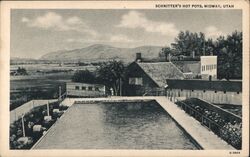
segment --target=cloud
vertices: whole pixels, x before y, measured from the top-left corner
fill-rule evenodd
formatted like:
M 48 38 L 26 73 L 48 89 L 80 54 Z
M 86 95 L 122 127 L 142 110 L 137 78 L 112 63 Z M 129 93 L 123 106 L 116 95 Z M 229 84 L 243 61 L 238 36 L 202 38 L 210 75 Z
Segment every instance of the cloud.
M 98 34 L 94 31 L 95 30 L 90 29 L 88 25 L 82 21 L 79 17 L 75 16 L 67 18 L 64 18 L 60 15 L 54 12 L 48 12 L 43 15 L 37 17 L 33 19 L 28 19 L 27 17 L 23 17 L 21 21 L 27 24 L 28 27 L 32 27 L 39 28 L 47 30 L 51 29 L 57 31 L 76 31 L 82 33 L 86 33 L 90 34 L 94 36 Z
M 71 38 L 64 40 L 69 43 L 79 42 L 79 40 Z
M 65 40 L 65 42 L 70 43 L 93 43 L 97 42 L 110 43 L 114 42 L 119 43 L 124 43 L 137 42 L 139 42 L 135 40 L 128 37 L 128 36 L 121 34 L 114 35 L 110 34 L 105 34 L 107 35 L 99 36 L 99 38 L 91 38 L 93 39 L 87 38 L 89 39 L 83 38 L 69 38 Z
M 65 40 L 65 42 L 70 43 L 88 43 L 101 42 L 101 40 L 95 39 L 91 39 L 87 38 L 89 39 L 81 38 L 69 38 Z
M 110 42 L 128 42 L 126 43 L 131 42 L 135 42 L 135 40 L 134 39 L 130 39 L 130 38 L 124 35 L 120 35 L 122 34 L 118 35 L 114 35 L 110 37 Z
M 20 20 L 25 23 L 30 21 L 29 20 L 27 17 L 26 17 L 24 17 Z
M 216 27 L 214 26 L 209 26 L 205 28 L 205 34 L 207 38 L 213 38 L 213 39 L 218 37 L 222 35 L 223 35 L 225 34 Z
M 155 33 L 159 33 L 163 35 L 176 36 L 178 33 L 179 32 L 174 23 L 161 22 L 155 21 L 149 19 L 143 14 L 137 11 L 131 11 L 126 14 L 123 15 L 121 20 L 117 27 L 129 28 L 131 29 L 140 28 L 145 30 L 143 31 Z

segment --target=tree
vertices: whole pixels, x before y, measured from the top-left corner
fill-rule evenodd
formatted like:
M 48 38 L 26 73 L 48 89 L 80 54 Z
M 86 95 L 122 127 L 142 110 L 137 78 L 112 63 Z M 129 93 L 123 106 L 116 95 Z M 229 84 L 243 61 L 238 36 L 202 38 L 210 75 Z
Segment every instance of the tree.
M 209 38 L 209 40 L 208 38 L 205 42 L 205 47 L 204 45 L 205 51 L 203 55 L 217 55 L 215 51 L 215 45 L 213 40 Z
M 171 48 L 167 46 L 167 47 L 162 48 L 160 54 L 159 52 L 159 57 L 163 58 L 164 57 L 167 62 L 168 59 L 168 62 L 170 58 L 169 57 L 169 56 L 172 52 Z
M 217 52 L 218 60 L 218 78 L 220 78 L 233 79 L 231 78 L 237 79 L 242 78 L 242 32 L 239 32 L 235 31 L 230 35 L 226 36 L 228 37 L 226 38 L 222 36 L 218 38 L 215 44 L 215 52 Z
M 25 68 L 18 67 L 17 72 L 18 75 L 28 75 L 28 74 Z
M 205 47 L 205 37 L 204 33 L 200 32 L 201 33 L 194 33 L 187 31 L 183 32 L 182 30 L 175 39 L 175 42 L 171 44 L 171 45 L 173 49 L 174 55 L 180 55 L 191 56 L 193 53 L 194 52 L 196 56 L 198 56 L 203 55 L 201 54 L 206 51 L 204 49 Z
M 97 83 L 98 81 L 98 80 L 95 75 L 95 74 L 87 70 L 78 70 L 80 71 L 76 71 L 72 77 L 72 81 L 74 82 L 89 83 Z
M 169 53 L 176 56 L 183 55 L 187 56 L 191 56 L 194 52 L 196 56 L 207 55 L 214 55 L 218 56 L 218 78 L 223 79 L 221 78 L 232 79 L 242 79 L 242 32 L 236 31 L 226 37 L 222 35 L 215 40 L 209 39 L 205 39 L 205 36 L 203 32 L 198 33 L 194 32 L 194 33 L 187 31 L 181 31 L 175 39 L 175 42 L 171 44 L 171 47 L 163 48 L 159 55 L 160 57 Z
M 104 84 L 106 85 L 108 89 L 112 88 L 114 90 L 114 94 L 117 95 L 119 95 L 119 91 L 121 90 L 121 85 L 120 87 L 121 81 L 124 78 L 125 68 L 124 64 L 120 61 L 113 60 L 113 61 L 106 62 L 102 63 L 98 69 L 97 68 L 98 77 L 103 83 Z

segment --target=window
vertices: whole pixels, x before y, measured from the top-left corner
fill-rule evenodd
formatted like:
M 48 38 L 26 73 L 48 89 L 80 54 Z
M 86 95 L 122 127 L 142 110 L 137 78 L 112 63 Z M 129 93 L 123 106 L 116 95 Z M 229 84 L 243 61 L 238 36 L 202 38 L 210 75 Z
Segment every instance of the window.
M 99 87 L 95 87 L 95 91 L 99 91 Z
M 91 91 L 93 90 L 93 87 L 88 87 L 88 90 Z
M 134 78 L 129 78 L 129 84 L 132 85 L 143 85 L 143 82 L 141 77 L 132 77 Z
M 240 92 L 237 92 L 238 95 Z
M 217 91 L 214 92 L 217 93 Z
M 134 83 L 135 85 L 135 78 L 129 78 L 129 84 L 133 85 Z
M 82 90 L 86 90 L 86 87 L 84 86 L 82 86 Z
M 79 86 L 75 86 L 75 90 L 79 90 L 80 89 Z
M 226 91 L 224 91 L 224 94 L 226 94 Z

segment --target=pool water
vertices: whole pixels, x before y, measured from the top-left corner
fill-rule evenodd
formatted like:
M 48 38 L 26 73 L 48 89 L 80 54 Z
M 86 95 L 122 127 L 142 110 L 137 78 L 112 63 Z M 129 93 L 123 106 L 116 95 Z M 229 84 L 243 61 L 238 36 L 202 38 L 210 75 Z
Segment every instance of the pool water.
M 65 114 L 51 129 L 48 133 L 35 147 L 35 149 L 197 149 L 197 148 L 171 118 L 165 110 L 158 104 L 154 101 L 146 102 L 137 102 L 105 103 L 83 104 L 75 104 L 69 108 Z

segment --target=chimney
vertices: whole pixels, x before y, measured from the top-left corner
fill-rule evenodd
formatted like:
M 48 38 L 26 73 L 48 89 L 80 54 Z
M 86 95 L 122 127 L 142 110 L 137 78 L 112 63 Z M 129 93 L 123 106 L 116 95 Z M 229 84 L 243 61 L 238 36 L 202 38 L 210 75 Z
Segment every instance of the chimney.
M 136 53 L 136 62 L 141 62 L 142 57 L 141 59 L 141 53 Z

